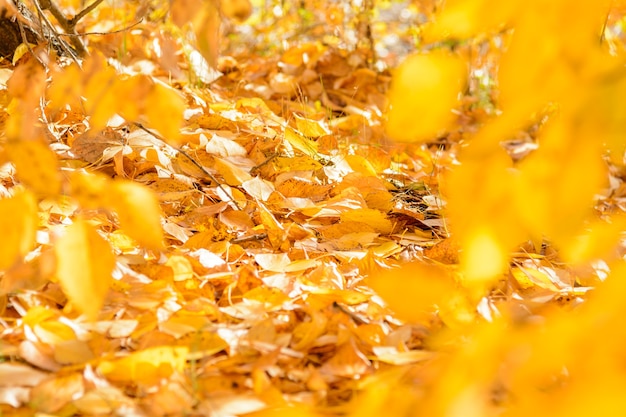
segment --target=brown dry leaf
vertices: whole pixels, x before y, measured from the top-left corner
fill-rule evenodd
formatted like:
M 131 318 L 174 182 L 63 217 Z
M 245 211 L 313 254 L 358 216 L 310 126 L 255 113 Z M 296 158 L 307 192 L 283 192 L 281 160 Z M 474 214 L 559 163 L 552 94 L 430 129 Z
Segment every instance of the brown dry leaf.
M 57 240 L 54 248 L 57 260 L 57 277 L 73 306 L 85 314 L 91 321 L 96 319 L 104 302 L 111 280 L 111 274 L 115 265 L 115 258 L 108 243 L 89 225 L 84 220 L 77 220 L 71 226 L 67 227 L 63 236 Z
M 122 137 L 119 133 L 111 129 L 108 128 L 103 131 L 95 134 L 89 131 L 75 138 L 71 146 L 72 153 L 81 159 L 92 164 L 108 161 L 104 156 L 109 148 L 114 148 L 123 149 Z M 108 152 L 109 156 L 112 152 Z

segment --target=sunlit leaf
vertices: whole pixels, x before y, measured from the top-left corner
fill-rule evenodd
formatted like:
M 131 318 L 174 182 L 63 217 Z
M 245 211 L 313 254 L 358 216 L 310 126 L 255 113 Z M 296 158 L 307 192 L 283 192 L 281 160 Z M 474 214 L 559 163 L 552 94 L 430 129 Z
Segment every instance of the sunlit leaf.
M 440 52 L 433 52 L 425 55 L 413 55 L 406 59 L 396 71 L 389 94 L 390 106 L 388 114 L 387 131 L 392 138 L 402 141 L 423 141 L 435 138 L 437 134 L 450 127 L 455 118 L 451 110 L 456 107 L 467 70 L 465 64 L 460 58 Z
M 181 372 L 184 368 L 187 358 L 188 348 L 181 346 L 174 347 L 170 346 L 161 346 L 147 349 L 133 353 L 123 358 L 112 361 L 102 361 L 98 366 L 98 371 L 113 380 L 149 384 L 153 384 L 157 382 L 162 378 L 166 378 L 170 376 L 175 372 Z
M 145 115 L 148 121 L 148 126 L 153 127 L 163 135 L 166 140 L 176 143 L 180 141 L 180 130 L 183 120 L 183 112 L 185 108 L 185 103 L 181 96 L 174 90 L 159 83 L 154 83 L 146 98 L 145 96 L 146 104 Z
M 109 206 L 116 212 L 123 230 L 140 244 L 150 249 L 161 249 L 163 246 L 163 232 L 161 226 L 161 211 L 157 200 L 154 194 L 147 188 L 139 184 L 128 181 L 114 181 L 109 190 L 108 201 Z
M 38 223 L 37 208 L 37 203 L 33 195 L 28 191 L 22 191 L 17 193 L 12 197 L 0 199 L 0 230 L 2 230 L 2 244 L 0 252 L 0 270 L 6 269 L 20 258 L 27 254 L 34 246 L 37 227 Z
M 92 320 L 96 319 L 105 299 L 111 280 L 111 274 L 115 264 L 115 258 L 108 243 L 90 226 L 84 220 L 77 220 L 67 228 L 64 234 L 55 244 L 55 251 L 57 259 L 57 277 L 64 291 L 74 306 Z
M 413 321 L 418 321 L 424 318 L 425 313 L 434 311 L 437 305 L 443 304 L 455 288 L 454 283 L 446 270 L 439 267 L 414 262 L 405 265 L 400 268 L 391 269 L 375 275 L 369 279 L 369 284 L 399 316 L 406 320 Z
M 53 196 L 59 194 L 61 189 L 61 182 L 56 155 L 42 142 L 35 140 L 21 140 L 7 143 L 6 148 L 7 153 L 16 167 L 18 177 L 22 183 L 38 194 L 44 196 Z

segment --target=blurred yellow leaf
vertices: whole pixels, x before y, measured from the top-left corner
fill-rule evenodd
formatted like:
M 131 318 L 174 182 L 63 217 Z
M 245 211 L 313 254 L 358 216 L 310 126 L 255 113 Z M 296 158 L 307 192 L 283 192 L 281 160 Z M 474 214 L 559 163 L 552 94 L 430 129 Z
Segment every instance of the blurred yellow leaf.
M 227 1 L 223 1 L 221 4 L 224 15 L 230 18 L 233 18 L 239 21 L 244 21 L 249 17 L 252 12 L 252 6 L 249 0 L 231 0 Z
M 57 260 L 57 277 L 65 293 L 74 306 L 91 320 L 95 320 L 103 304 L 110 285 L 112 272 L 115 265 L 115 258 L 108 243 L 90 226 L 84 221 L 79 219 L 67 228 L 64 235 L 57 241 L 54 248 Z
M 432 139 L 451 125 L 454 120 L 452 109 L 457 106 L 462 86 L 465 80 L 467 71 L 466 64 L 459 58 L 443 52 L 433 52 L 426 55 L 413 55 L 408 58 L 399 66 L 394 75 L 389 95 L 390 105 L 388 113 L 387 131 L 391 137 L 397 140 L 414 142 Z
M 6 151 L 10 159 L 15 165 L 18 178 L 22 183 L 36 193 L 42 196 L 55 196 L 59 194 L 61 190 L 61 181 L 58 169 L 58 165 L 56 156 L 52 150 L 42 142 L 35 140 L 21 140 L 17 141 L 12 141 L 6 144 Z
M 21 257 L 25 255 L 34 247 L 37 227 L 38 223 L 37 209 L 37 203 L 35 197 L 28 191 L 24 190 L 15 193 L 12 197 L 0 199 L 0 230 L 2 230 L 2 243 L 0 251 L 0 270 L 4 270 L 8 268 Z
M 73 171 L 68 174 L 70 179 L 71 194 L 84 209 L 97 209 L 105 207 L 107 204 L 108 195 L 111 179 L 103 175 L 88 173 L 84 171 Z
M 221 20 L 219 14 L 218 6 L 214 0 L 203 1 L 201 7 L 192 19 L 193 26 L 199 50 L 211 67 L 216 67 L 218 54 L 219 54 L 220 30 Z
M 133 182 L 120 180 L 112 183 L 108 192 L 108 207 L 114 209 L 118 216 L 121 227 L 129 236 L 145 247 L 150 249 L 159 250 L 163 248 L 163 231 L 161 227 L 161 210 L 157 198 L 149 189 L 142 185 Z
M 435 311 L 437 305 L 444 304 L 455 288 L 455 284 L 446 269 L 437 266 L 415 262 L 406 264 L 401 267 L 383 271 L 369 278 L 369 284 L 383 299 L 398 316 L 405 320 L 417 322 L 424 319 L 426 313 Z
M 109 120 L 116 112 L 118 108 L 118 99 L 115 88 L 117 77 L 115 69 L 107 64 L 104 57 L 101 54 L 97 53 L 90 56 L 87 60 L 84 65 L 85 72 L 91 76 L 84 75 L 81 77 L 88 77 L 82 94 L 84 98 L 84 105 L 85 109 L 90 116 L 90 125 L 93 129 L 98 130 L 104 128 Z
M 469 281 L 486 282 L 505 272 L 508 263 L 509 249 L 501 240 L 492 228 L 486 226 L 468 232 L 463 242 L 463 249 L 460 256 L 461 265 L 466 277 Z
M 463 39 L 483 33 L 499 30 L 514 17 L 517 10 L 524 3 L 519 0 L 515 0 L 503 2 L 496 0 L 452 0 L 445 3 L 437 18 L 431 25 L 426 27 L 424 35 L 428 42 L 442 41 L 448 38 Z
M 148 126 L 153 127 L 162 134 L 167 141 L 174 143 L 178 143 L 181 137 L 180 130 L 183 120 L 183 112 L 186 106 L 182 97 L 173 89 L 160 83 L 156 82 L 152 86 L 148 94 L 145 98 L 146 102 L 145 115 L 148 121 Z

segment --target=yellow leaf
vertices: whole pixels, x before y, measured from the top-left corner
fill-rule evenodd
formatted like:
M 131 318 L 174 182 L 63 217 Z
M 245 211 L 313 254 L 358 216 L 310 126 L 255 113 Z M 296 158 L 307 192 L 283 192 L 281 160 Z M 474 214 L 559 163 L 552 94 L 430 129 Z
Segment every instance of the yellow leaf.
M 424 36 L 431 42 L 448 38 L 467 38 L 478 34 L 496 30 L 500 28 L 511 19 L 519 6 L 524 3 L 518 0 L 507 1 L 491 0 L 454 0 L 450 1 L 446 1 L 445 6 L 431 27 L 427 27 Z
M 327 135 L 329 132 L 319 121 L 308 119 L 304 117 L 294 114 L 295 119 L 297 128 L 300 133 L 304 136 L 310 138 L 317 138 L 321 136 Z
M 104 302 L 111 280 L 111 274 L 115 264 L 115 258 L 108 243 L 90 226 L 84 220 L 77 220 L 66 229 L 66 233 L 57 241 L 54 248 L 57 260 L 57 277 L 65 293 L 74 306 L 91 320 L 95 320 Z
M 219 159 L 215 159 L 214 167 L 222 176 L 227 184 L 233 186 L 239 186 L 243 183 L 252 179 L 252 176 L 247 172 L 233 164 L 225 160 L 217 158 Z
M 189 349 L 182 346 L 161 346 L 146 349 L 114 361 L 102 361 L 98 367 L 98 371 L 108 378 L 114 381 L 153 384 L 164 378 L 171 376 L 175 372 L 182 372 L 185 366 Z
M 21 140 L 17 141 L 12 141 L 6 144 L 6 151 L 10 159 L 14 164 L 16 168 L 18 178 L 23 184 L 31 189 L 36 193 L 43 196 L 55 196 L 59 194 L 61 189 L 61 182 L 57 164 L 57 160 L 56 156 L 52 150 L 42 142 L 34 140 Z
M 454 120 L 452 109 L 457 105 L 462 85 L 466 77 L 467 69 L 464 62 L 459 58 L 442 52 L 434 52 L 427 55 L 414 55 L 406 59 L 399 67 L 394 75 L 389 95 L 390 105 L 388 116 L 387 130 L 390 136 L 396 140 L 414 142 L 432 139 L 439 133 L 449 127 Z
M 463 242 L 463 250 L 460 256 L 461 266 L 467 280 L 473 281 L 477 284 L 494 278 L 503 273 L 508 265 L 508 248 L 505 247 L 495 232 L 490 229 L 487 225 L 468 233 Z
M 317 142 L 315 142 L 299 134 L 294 130 L 290 128 L 286 128 L 284 134 L 285 140 L 295 148 L 303 153 L 308 156 L 314 158 L 318 156 L 318 146 Z
M 263 287 L 259 286 L 247 292 L 242 297 L 247 300 L 254 301 L 264 304 L 264 307 L 269 310 L 281 308 L 283 304 L 291 300 L 289 296 L 285 295 L 283 292 L 276 288 Z
M 367 176 L 376 176 L 376 170 L 369 161 L 362 156 L 358 155 L 347 155 L 345 158 L 346 161 L 354 171 Z
M 49 101 L 50 108 L 59 109 L 67 105 L 73 108 L 78 108 L 81 102 L 80 98 L 83 92 L 83 83 L 77 81 L 82 79 L 83 73 L 77 64 L 72 64 L 65 67 L 61 70 L 57 68 L 51 69 L 52 80 L 47 92 L 46 97 Z
M 288 157 L 277 157 L 273 158 L 271 162 L 274 166 L 274 168 L 278 173 L 282 172 L 301 171 L 307 171 L 309 170 L 314 171 L 322 168 L 323 166 L 318 162 L 306 155 L 300 155 L 302 156 Z
M 156 129 L 170 142 L 177 143 L 181 137 L 180 130 L 183 120 L 183 113 L 186 107 L 183 98 L 173 89 L 159 83 L 155 83 L 146 98 L 145 115 L 148 121 L 148 125 Z
M 29 53 L 29 49 L 33 48 L 36 45 L 32 44 L 21 43 L 15 50 L 15 51 L 13 55 L 12 63 L 15 67 L 15 65 L 26 53 Z
M 142 245 L 150 249 L 159 250 L 163 247 L 163 231 L 161 227 L 161 212 L 157 197 L 147 188 L 139 184 L 128 181 L 115 181 L 111 184 L 108 196 L 108 201 L 109 207 L 114 209 L 118 216 L 121 227 L 128 235 Z
M 558 291 L 559 289 L 552 281 L 548 275 L 542 271 L 534 268 L 527 268 L 519 267 L 511 270 L 512 275 L 522 289 L 526 289 L 537 286 L 553 291 Z
M 0 199 L 0 230 L 2 230 L 2 244 L 0 247 L 0 270 L 8 269 L 19 258 L 27 254 L 33 247 L 35 243 L 37 224 L 38 226 L 37 203 L 34 196 L 28 191 L 19 191 L 13 196 L 9 198 Z
M 222 13 L 229 18 L 233 18 L 241 22 L 245 21 L 252 13 L 252 6 L 249 0 L 231 0 L 222 2 Z
M 174 255 L 169 257 L 169 258 L 165 265 L 170 267 L 173 271 L 174 277 L 174 281 L 182 281 L 194 278 L 193 277 L 193 269 L 190 261 L 186 257 L 178 255 Z
M 440 267 L 415 262 L 404 265 L 400 268 L 387 270 L 373 276 L 369 280 L 370 286 L 386 301 L 390 308 L 396 312 L 400 318 L 410 321 L 419 321 L 424 319 L 426 313 L 435 311 L 435 306 L 444 304 L 455 288 L 454 282 L 446 270 Z
M 385 214 L 378 210 L 372 209 L 364 209 L 355 209 L 341 213 L 340 218 L 342 222 L 351 222 L 349 221 L 363 223 L 371 227 L 376 232 L 384 234 L 390 234 L 393 230 L 393 224 L 387 217 Z
M 35 334 L 41 342 L 51 345 L 55 345 L 64 342 L 74 340 L 76 339 L 76 335 L 70 326 L 55 320 L 48 320 L 34 326 L 33 330 Z
M 215 68 L 217 63 L 217 57 L 219 52 L 220 28 L 221 23 L 218 8 L 214 1 L 210 0 L 204 2 L 202 7 L 193 19 L 194 30 L 196 37 L 199 50 L 207 61 L 211 67 Z
M 259 201 L 256 202 L 259 208 L 259 215 L 268 237 L 268 239 L 274 249 L 278 249 L 282 246 L 285 241 L 287 237 L 287 233 L 281 223 L 277 221 L 274 216 L 268 208 Z
M 73 171 L 68 173 L 70 181 L 71 194 L 78 202 L 83 209 L 89 209 L 91 210 L 105 207 L 108 198 L 111 179 L 103 175 L 88 173 L 84 171 Z
M 613 250 L 617 254 L 617 247 L 624 230 L 626 230 L 626 219 L 622 217 L 616 217 L 607 222 L 599 219 L 593 221 L 589 226 L 589 230 L 582 235 L 568 240 L 561 250 L 561 255 L 567 262 L 580 264 L 598 259 L 609 258 Z
M 89 58 L 94 61 L 92 65 L 98 69 L 88 80 L 83 93 L 84 97 L 84 105 L 85 109 L 90 116 L 89 122 L 91 127 L 95 130 L 99 130 L 105 127 L 110 118 L 116 113 L 118 106 L 118 99 L 115 87 L 117 76 L 115 69 L 108 66 L 101 55 L 95 55 Z M 88 67 L 86 62 L 85 67 Z

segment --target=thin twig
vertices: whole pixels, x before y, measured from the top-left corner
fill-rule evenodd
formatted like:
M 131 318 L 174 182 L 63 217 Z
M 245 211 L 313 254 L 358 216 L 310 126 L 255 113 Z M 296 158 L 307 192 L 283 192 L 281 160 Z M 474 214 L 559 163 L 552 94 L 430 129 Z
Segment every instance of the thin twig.
M 60 36 L 75 37 L 94 35 L 99 36 L 104 36 L 112 34 L 120 33 L 125 32 L 129 30 L 143 22 L 143 19 L 141 19 L 136 22 L 128 26 L 121 29 L 105 32 L 77 32 L 74 34 L 65 33 L 67 34 L 59 34 Z
M 246 242 L 255 241 L 260 241 L 265 239 L 268 237 L 266 233 L 261 233 L 259 234 L 258 234 L 231 239 L 231 240 L 228 242 L 237 244 Z
M 76 64 L 80 67 L 80 62 L 79 64 L 78 58 L 72 50 L 64 41 L 60 39 L 54 27 L 48 19 L 38 1 L 37 0 L 33 2 L 38 12 L 39 16 L 44 22 L 50 31 L 55 40 L 59 43 L 60 47 L 73 59 Z
M 17 22 L 22 40 L 22 41 L 26 46 L 29 52 L 43 67 L 47 69 L 48 67 L 39 56 L 35 54 L 31 47 L 30 43 L 27 38 L 26 35 L 23 24 L 18 18 Z
M 192 164 L 198 168 L 214 182 L 217 186 L 230 200 L 236 208 L 238 210 L 242 210 L 234 198 L 224 189 L 219 181 L 205 168 L 193 158 L 181 149 L 169 144 L 162 136 L 157 133 L 153 132 L 145 127 L 141 124 L 137 122 L 132 123 L 139 128 L 157 139 L 167 146 L 175 150 L 187 158 Z
M 50 0 L 35 0 L 34 3 L 38 11 L 43 14 L 43 10 L 45 9 L 49 10 L 67 34 L 76 34 L 75 25 L 72 21 L 67 19 L 63 13 L 56 4 Z M 84 56 L 88 55 L 87 49 L 79 36 L 71 38 L 73 46 L 75 47 L 80 56 Z M 50 28 L 58 39 L 58 36 L 51 24 Z
M 94 2 L 81 11 L 71 19 L 68 22 L 71 28 L 75 28 L 79 20 L 80 20 L 89 13 L 96 8 L 99 4 L 103 2 L 105 0 L 95 0 Z

